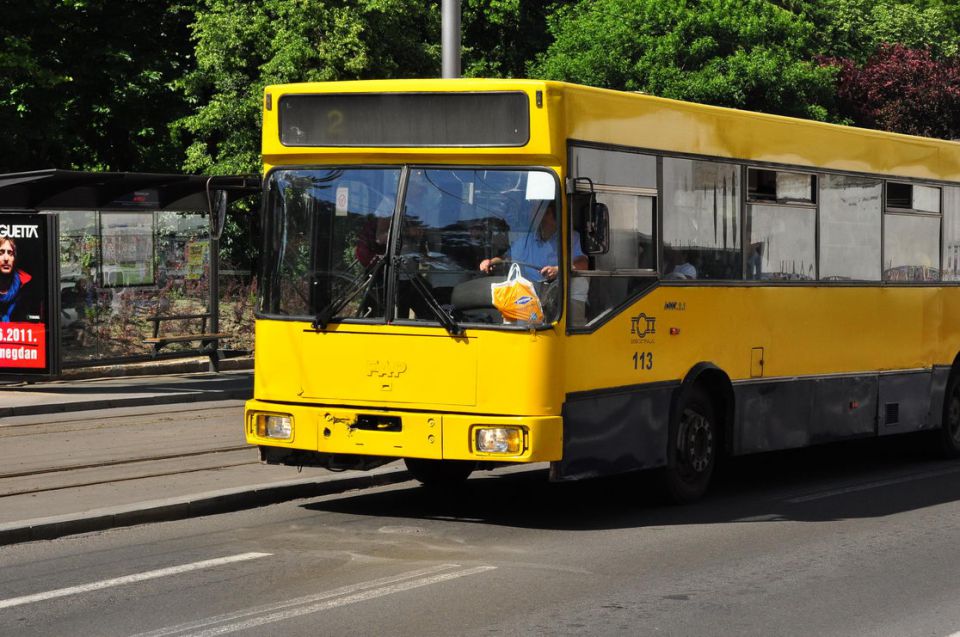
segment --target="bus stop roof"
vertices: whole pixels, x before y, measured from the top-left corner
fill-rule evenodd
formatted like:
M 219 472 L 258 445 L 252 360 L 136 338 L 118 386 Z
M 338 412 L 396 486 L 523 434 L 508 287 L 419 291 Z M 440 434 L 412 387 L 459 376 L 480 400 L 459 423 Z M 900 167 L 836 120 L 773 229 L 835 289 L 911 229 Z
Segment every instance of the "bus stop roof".
M 210 210 L 209 192 L 226 191 L 230 199 L 256 193 L 260 188 L 260 178 L 254 175 L 217 176 L 172 174 L 113 172 L 91 172 L 54 169 L 36 171 L 0 174 L 0 210 L 91 210 L 114 209 L 163 210 Z

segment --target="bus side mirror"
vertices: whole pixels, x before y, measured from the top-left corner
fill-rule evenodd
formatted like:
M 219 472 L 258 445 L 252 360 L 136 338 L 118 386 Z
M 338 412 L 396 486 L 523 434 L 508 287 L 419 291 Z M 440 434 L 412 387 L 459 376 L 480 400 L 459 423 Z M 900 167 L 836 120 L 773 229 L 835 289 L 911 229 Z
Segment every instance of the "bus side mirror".
M 609 249 L 609 213 L 606 205 L 596 201 L 595 197 L 591 195 L 585 226 L 585 232 L 583 249 L 585 253 L 591 255 L 606 254 Z

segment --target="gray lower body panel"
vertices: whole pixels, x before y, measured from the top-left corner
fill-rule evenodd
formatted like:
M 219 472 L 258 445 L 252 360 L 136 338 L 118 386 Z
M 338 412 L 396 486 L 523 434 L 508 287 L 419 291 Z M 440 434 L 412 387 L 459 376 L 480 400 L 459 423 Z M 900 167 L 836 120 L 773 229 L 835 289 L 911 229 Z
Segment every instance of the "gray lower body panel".
M 736 423 L 733 450 L 736 455 L 800 447 L 856 437 L 875 435 L 877 376 L 853 377 L 794 379 L 740 383 L 734 385 Z
M 944 392 L 950 368 L 939 367 L 932 370 L 916 370 L 858 375 L 746 381 L 734 384 L 735 412 L 734 455 L 803 447 L 854 438 L 905 433 L 938 427 L 940 423 Z
M 741 381 L 733 384 L 734 400 L 731 453 L 737 455 L 796 448 L 856 438 L 905 433 L 940 427 L 944 394 L 950 371 L 949 366 L 930 369 L 852 375 Z M 666 462 L 671 404 L 680 383 L 675 382 L 569 394 L 563 408 L 564 430 L 563 459 L 551 465 L 551 480 L 570 480 L 608 475 L 664 466 Z
M 608 475 L 666 465 L 666 457 L 670 401 L 679 383 L 671 383 L 574 394 L 568 396 L 563 409 L 564 429 L 563 460 L 553 463 L 551 470 L 551 480 L 568 480 Z

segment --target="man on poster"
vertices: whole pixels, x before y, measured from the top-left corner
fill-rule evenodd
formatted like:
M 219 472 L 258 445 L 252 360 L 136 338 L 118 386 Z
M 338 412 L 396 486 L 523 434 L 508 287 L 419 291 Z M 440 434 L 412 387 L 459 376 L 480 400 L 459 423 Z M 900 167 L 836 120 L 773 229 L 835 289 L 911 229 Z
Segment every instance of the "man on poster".
M 32 298 L 31 275 L 16 267 L 16 244 L 13 238 L 5 236 L 0 236 L 0 323 L 21 322 L 40 319 L 31 305 Z

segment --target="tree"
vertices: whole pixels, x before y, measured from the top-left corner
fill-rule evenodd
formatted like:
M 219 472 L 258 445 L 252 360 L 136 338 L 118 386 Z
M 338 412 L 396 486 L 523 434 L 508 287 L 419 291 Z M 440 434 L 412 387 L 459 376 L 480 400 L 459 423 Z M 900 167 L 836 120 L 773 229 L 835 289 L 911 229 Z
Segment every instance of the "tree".
M 558 9 L 548 21 L 555 42 L 530 67 L 531 75 L 623 90 L 638 90 L 665 97 L 823 120 L 834 118 L 833 84 L 835 70 L 813 62 L 813 26 L 796 14 L 764 0 L 596 0 Z
M 171 119 L 186 113 L 186 103 L 170 86 L 192 64 L 186 28 L 192 16 L 188 6 L 149 2 L 145 0 L 117 3 L 102 0 L 41 0 L 31 3 L 17 3 L 1 0 L 0 9 L 5 19 L 0 25 L 0 131 L 0 172 L 55 167 L 113 170 L 172 170 L 182 150 L 173 145 L 167 126 Z
M 220 174 L 260 172 L 261 103 L 264 89 L 268 84 L 437 75 L 439 46 L 427 43 L 439 42 L 439 14 L 436 7 L 399 0 L 350 0 L 334 3 L 300 0 L 266 0 L 254 4 L 240 0 L 206 0 L 193 26 L 197 66 L 179 85 L 195 111 L 175 123 L 180 136 L 190 141 L 184 166 L 187 171 Z
M 842 110 L 858 124 L 867 127 L 909 134 L 952 139 L 960 137 L 960 58 L 955 57 L 937 60 L 929 49 L 916 50 L 896 44 L 883 46 L 861 66 L 849 59 L 831 60 L 827 63 L 839 65 L 838 92 Z
M 260 173 L 260 138 L 263 92 L 267 85 L 281 83 L 427 76 L 439 76 L 439 7 L 400 0 L 344 0 L 336 3 L 307 0 L 264 0 L 255 4 L 240 0 L 206 0 L 193 25 L 197 67 L 178 84 L 195 110 L 175 123 L 177 134 L 188 145 L 184 167 L 187 171 L 214 174 Z M 229 220 L 221 242 L 223 258 L 241 267 L 248 266 L 253 256 L 248 227 L 234 215 Z
M 910 3 L 899 0 L 819 0 L 797 3 L 797 12 L 814 23 L 818 49 L 825 55 L 848 58 L 862 62 L 875 53 L 883 44 L 898 43 L 913 49 L 929 49 L 935 57 L 949 57 L 958 53 L 958 35 L 960 27 L 960 10 L 939 0 L 916 0 Z
M 525 77 L 529 62 L 546 50 L 552 40 L 547 24 L 547 17 L 560 7 L 576 4 L 575 0 L 556 0 L 545 2 L 538 0 L 463 0 L 462 5 L 463 75 L 471 77 Z

